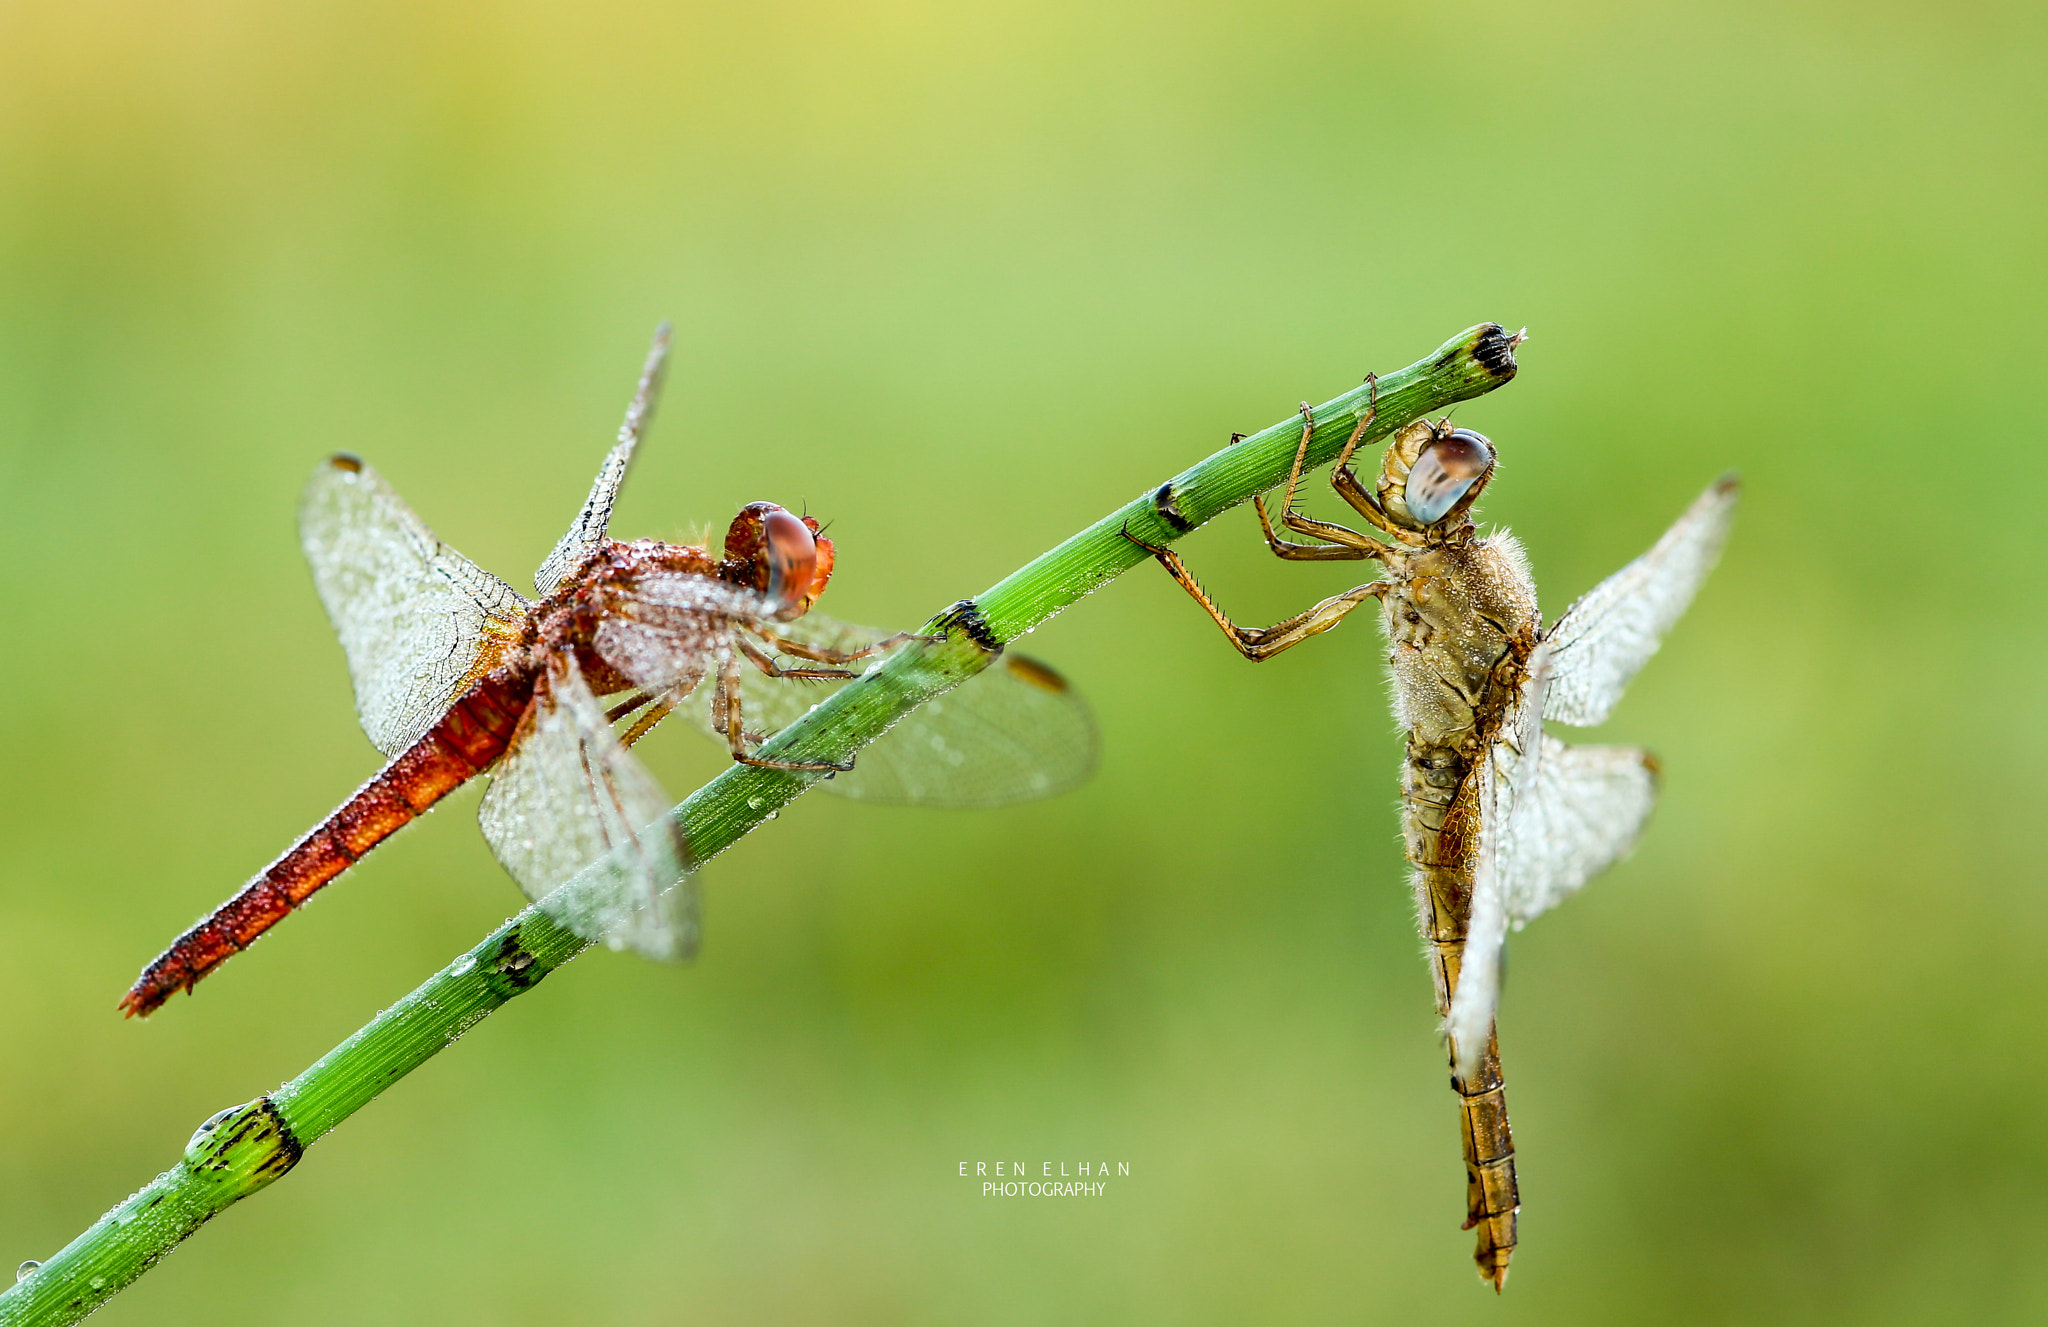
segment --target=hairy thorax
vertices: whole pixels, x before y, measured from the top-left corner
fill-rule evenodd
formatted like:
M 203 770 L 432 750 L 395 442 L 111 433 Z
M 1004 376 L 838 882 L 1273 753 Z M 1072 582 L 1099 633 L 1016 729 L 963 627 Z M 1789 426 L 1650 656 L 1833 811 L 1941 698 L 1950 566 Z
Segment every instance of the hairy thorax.
M 1412 552 L 1389 565 L 1390 592 L 1382 600 L 1396 715 L 1409 737 L 1403 777 L 1404 828 L 1409 860 L 1422 869 L 1438 868 L 1460 879 L 1441 882 L 1453 889 L 1468 875 L 1466 820 L 1472 798 L 1458 799 L 1474 761 L 1491 736 L 1538 635 L 1539 619 L 1534 587 L 1519 543 L 1505 533 L 1482 539 L 1453 542 Z

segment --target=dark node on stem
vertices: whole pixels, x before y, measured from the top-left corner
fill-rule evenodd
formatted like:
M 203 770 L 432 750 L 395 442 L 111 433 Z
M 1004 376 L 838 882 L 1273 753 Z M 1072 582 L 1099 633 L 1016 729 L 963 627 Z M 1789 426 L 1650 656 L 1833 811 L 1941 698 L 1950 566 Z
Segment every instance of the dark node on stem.
M 1003 642 L 991 631 L 978 606 L 970 599 L 963 599 L 951 606 L 937 619 L 936 626 L 941 633 L 950 634 L 956 629 L 986 652 L 995 653 L 1003 650 Z
M 522 946 L 519 932 L 516 927 L 502 939 L 491 963 L 491 970 L 504 977 L 515 990 L 523 991 L 535 984 L 545 975 L 545 971 L 537 971 L 537 958 Z
M 1172 482 L 1168 481 L 1153 494 L 1152 503 L 1158 514 L 1177 534 L 1186 534 L 1196 527 L 1178 508 Z
M 1475 340 L 1468 345 L 1448 347 L 1431 364 L 1432 371 L 1447 368 L 1456 362 L 1461 354 L 1467 354 L 1494 379 L 1503 382 L 1513 377 L 1519 368 L 1512 351 L 1521 339 L 1520 335 L 1507 333 L 1499 324 L 1488 323 L 1481 327 Z
M 1519 338 L 1506 332 L 1499 324 L 1488 324 L 1483 329 L 1472 351 L 1472 357 L 1497 380 L 1506 381 L 1516 374 L 1518 367 L 1513 351 Z
M 304 1146 L 296 1137 L 269 1097 L 265 1095 L 257 1104 L 264 1121 L 264 1127 L 275 1132 L 274 1153 L 253 1173 L 273 1179 L 279 1177 L 295 1166 L 304 1155 Z
M 186 1149 L 187 1163 L 198 1173 L 244 1174 L 260 1188 L 294 1168 L 305 1150 L 268 1095 L 246 1106 L 221 1112 L 196 1130 Z

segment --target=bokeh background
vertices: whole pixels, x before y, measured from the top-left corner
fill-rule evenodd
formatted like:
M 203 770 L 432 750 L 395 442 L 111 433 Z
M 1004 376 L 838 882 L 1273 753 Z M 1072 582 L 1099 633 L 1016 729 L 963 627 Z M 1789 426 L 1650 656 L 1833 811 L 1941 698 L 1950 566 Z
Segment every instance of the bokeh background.
M 1471 1275 L 1456 1128 L 1395 836 L 1396 739 L 1367 622 L 1254 669 L 1157 572 L 1141 567 L 1031 637 L 1098 706 L 1106 753 L 1094 784 L 1055 803 L 976 815 L 801 801 L 707 872 L 708 944 L 687 971 L 595 953 L 502 1012 L 319 1145 L 292 1177 L 209 1226 L 105 1311 L 106 1323 L 1105 1323 L 2041 1321 L 2048 926 L 2039 824 L 2047 790 L 2041 373 L 2047 24 L 2040 6 L 1955 3 L 1090 4 L 1086 6 L 80 3 L 0 7 L 0 1260 L 46 1256 L 174 1158 L 194 1124 L 287 1078 L 482 935 L 518 902 L 458 798 L 162 1017 L 124 1024 L 113 1004 L 139 966 L 376 767 L 295 543 L 295 495 L 322 453 L 363 452 L 456 547 L 522 584 L 576 509 L 659 317 L 678 320 L 677 369 L 614 529 L 679 539 L 766 497 L 829 516 L 842 562 L 826 607 L 849 619 L 910 626 L 1219 446 L 1489 319 L 1533 328 L 1518 381 L 1461 411 L 1506 457 L 1485 512 L 1526 540 L 1551 612 L 1639 551 L 1720 471 L 1742 470 L 1747 499 L 1723 567 L 1600 737 L 1654 745 L 1668 770 L 1662 810 L 1635 858 L 1515 940 L 1502 1029 L 1524 1184 L 1523 1245 L 1500 1301 Z M 1236 511 L 1182 545 L 1230 609 L 1266 621 L 1349 584 L 1354 569 L 1277 564 Z M 958 1163 L 1008 1159 L 1131 1164 L 1091 1202 L 985 1201 Z M 718 753 L 680 729 L 642 748 L 678 796 L 717 771 Z

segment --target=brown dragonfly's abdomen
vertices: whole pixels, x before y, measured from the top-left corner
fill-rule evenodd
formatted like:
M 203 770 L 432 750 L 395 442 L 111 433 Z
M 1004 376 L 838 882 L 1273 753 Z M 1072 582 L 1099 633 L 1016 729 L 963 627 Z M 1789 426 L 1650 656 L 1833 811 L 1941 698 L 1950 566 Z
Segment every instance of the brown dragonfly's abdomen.
M 190 992 L 204 975 L 243 949 L 379 843 L 493 762 L 508 745 L 534 687 L 533 679 L 503 669 L 477 682 L 423 737 L 393 759 L 324 820 L 214 912 L 187 931 L 145 969 L 119 1006 L 130 1016 L 149 1014 L 180 989 Z
M 1414 867 L 1419 920 L 1429 951 L 1439 1017 L 1447 1019 L 1469 928 L 1473 874 L 1470 851 L 1479 817 L 1470 792 L 1459 796 L 1466 784 L 1467 762 L 1457 750 L 1411 743 L 1403 780 L 1404 828 L 1408 858 Z M 1449 1046 L 1452 1086 L 1460 1101 L 1462 1139 L 1468 1182 L 1468 1209 L 1464 1228 L 1478 1231 L 1474 1259 L 1483 1277 L 1502 1287 L 1515 1244 L 1519 1203 L 1512 1140 L 1495 1037 L 1489 1028 L 1487 1046 L 1478 1070 L 1467 1079 L 1456 1074 L 1457 1046 Z

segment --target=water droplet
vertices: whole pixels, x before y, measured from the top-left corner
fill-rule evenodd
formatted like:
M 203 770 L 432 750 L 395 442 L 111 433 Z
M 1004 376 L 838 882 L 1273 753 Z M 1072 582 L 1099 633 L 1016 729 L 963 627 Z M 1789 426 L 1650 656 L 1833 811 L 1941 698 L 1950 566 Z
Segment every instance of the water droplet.
M 16 1274 L 17 1282 L 25 1280 L 37 1270 L 41 1265 L 40 1261 L 31 1259 L 21 1263 L 17 1269 Z
M 750 809 L 758 810 L 762 804 L 762 799 L 758 797 L 749 797 L 747 804 Z
M 456 960 L 450 969 L 451 975 L 457 977 L 465 976 L 476 967 L 476 957 L 471 954 L 466 954 Z
M 213 1131 L 224 1121 L 236 1112 L 240 1107 L 230 1107 L 217 1112 L 199 1126 L 188 1141 L 188 1149 Z
M 771 821 L 776 820 L 779 816 L 779 811 L 771 811 L 765 818 Z
M 105 1276 L 96 1276 L 90 1279 L 89 1284 L 90 1288 L 96 1291 L 103 1288 L 107 1282 Z

